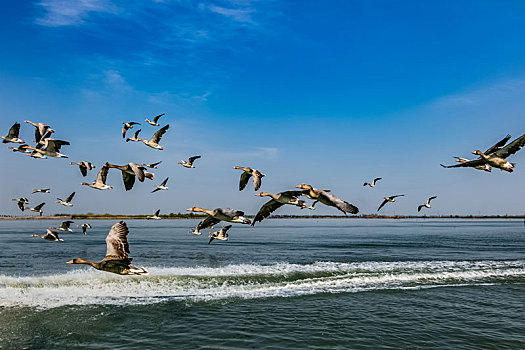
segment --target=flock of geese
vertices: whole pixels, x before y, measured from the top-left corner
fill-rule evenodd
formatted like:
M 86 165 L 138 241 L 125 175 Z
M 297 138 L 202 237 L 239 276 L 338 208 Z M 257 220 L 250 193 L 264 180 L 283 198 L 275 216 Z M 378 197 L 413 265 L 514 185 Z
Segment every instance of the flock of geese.
M 220 222 L 247 224 L 252 226 L 268 217 L 283 205 L 290 205 L 305 209 L 313 210 L 318 202 L 334 208 L 345 214 L 356 214 L 360 211 L 356 206 L 335 196 L 330 190 L 322 190 L 305 183 L 295 186 L 297 190 L 288 190 L 274 194 L 267 192 L 258 192 L 255 196 L 271 198 L 259 210 L 252 220 L 246 218 L 244 212 L 228 208 L 207 209 L 195 206 L 186 210 L 206 214 L 206 218 L 198 223 L 195 229 L 189 231 L 195 235 L 201 235 L 203 229 L 211 229 Z M 120 220 L 112 226 L 106 238 L 107 251 L 104 259 L 100 262 L 92 262 L 78 258 L 70 260 L 67 264 L 87 264 L 99 270 L 121 274 L 147 274 L 147 269 L 132 266 L 127 238 L 129 231 L 126 224 Z M 55 131 L 48 124 L 25 121 L 35 127 L 35 146 L 30 146 L 23 140 L 19 138 L 20 123 L 13 124 L 6 136 L 0 136 L 4 143 L 19 143 L 19 147 L 7 147 L 15 152 L 19 152 L 34 158 L 44 159 L 48 157 L 69 158 L 65 155 L 60 153 L 61 147 L 71 145 L 68 141 L 53 139 L 52 135 Z M 507 158 L 521 149 L 525 144 L 525 134 L 507 144 L 511 137 L 507 136 L 484 152 L 477 150 L 472 153 L 480 157 L 474 160 L 454 156 L 459 164 L 441 166 L 445 168 L 467 167 L 490 172 L 494 167 L 511 173 L 514 169 L 516 164 L 508 162 Z M 156 169 L 162 161 L 150 164 L 129 163 L 122 165 L 106 163 L 101 166 L 96 178 L 92 183 L 83 182 L 80 184 L 99 190 L 109 190 L 114 188 L 106 183 L 109 169 L 121 170 L 125 191 L 133 189 L 136 179 L 143 183 L 145 179 L 154 180 L 154 174 L 147 169 Z M 142 142 L 147 146 L 157 150 L 164 150 L 159 144 L 163 136 L 169 128 L 169 123 L 155 131 L 150 139 L 143 139 L 139 137 L 141 129 L 137 130 L 132 137 L 126 137 L 127 131 L 141 124 L 137 122 L 123 122 L 122 138 L 127 142 Z M 233 168 L 242 171 L 239 182 L 239 191 L 243 191 L 252 178 L 255 192 L 260 190 L 262 183 L 262 178 L 267 176 L 255 168 L 237 166 Z M 59 236 L 59 231 L 72 232 L 70 226 L 74 221 L 64 221 L 60 227 L 49 227 L 45 235 L 31 235 L 50 241 L 64 241 Z M 30 202 L 25 196 L 12 200 L 16 202 L 21 211 L 28 210 L 42 214 L 43 202 L 34 207 L 26 206 Z M 215 232 L 210 232 L 208 236 L 210 245 L 214 240 L 228 240 L 228 231 L 233 225 L 228 225 Z M 78 166 L 83 178 L 96 167 L 87 161 L 69 163 Z M 194 162 L 202 156 L 193 156 L 176 163 L 186 168 L 195 168 Z M 403 193 L 385 197 L 377 209 L 378 213 L 386 204 L 395 202 L 397 197 L 404 197 Z M 57 198 L 57 204 L 71 207 L 76 192 L 72 192 L 65 200 Z M 168 190 L 168 177 L 155 187 L 152 193 L 162 190 Z M 145 121 L 152 126 L 159 127 L 159 119 L 165 114 L 161 114 Z M 418 212 L 425 208 L 430 208 L 430 202 L 438 197 L 431 196 L 422 204 L 417 207 Z M 378 176 L 369 183 L 365 182 L 363 186 L 375 187 L 382 178 Z M 159 209 L 146 219 L 161 220 Z M 50 188 L 34 189 L 33 193 L 50 193 Z M 85 235 L 91 226 L 85 223 L 79 226 Z M 312 200 L 311 204 L 307 205 L 303 197 Z

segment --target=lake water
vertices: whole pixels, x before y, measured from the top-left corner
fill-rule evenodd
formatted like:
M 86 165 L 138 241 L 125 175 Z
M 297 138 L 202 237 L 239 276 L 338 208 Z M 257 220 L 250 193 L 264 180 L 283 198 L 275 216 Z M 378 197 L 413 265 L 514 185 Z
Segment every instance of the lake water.
M 525 227 L 522 220 L 454 220 L 268 219 L 254 227 L 233 225 L 228 242 L 215 241 L 209 246 L 207 235 L 195 236 L 188 232 L 199 220 L 127 221 L 133 265 L 146 267 L 151 273 L 146 276 L 122 276 L 98 271 L 88 266 L 64 264 L 75 256 L 99 262 L 105 255 L 105 237 L 114 221 L 89 221 L 93 227 L 86 237 L 79 232 L 62 234 L 63 242 L 50 242 L 29 236 L 34 233 L 44 234 L 46 227 L 59 225 L 58 221 L 0 221 L 0 349 L 76 348 L 83 349 L 345 349 L 363 348 L 525 349 Z

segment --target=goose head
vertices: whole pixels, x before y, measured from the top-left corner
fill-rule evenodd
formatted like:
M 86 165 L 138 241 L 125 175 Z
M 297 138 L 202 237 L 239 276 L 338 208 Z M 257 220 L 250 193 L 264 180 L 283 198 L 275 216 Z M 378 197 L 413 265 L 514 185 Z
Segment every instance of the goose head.
M 256 196 L 263 197 L 267 196 L 271 196 L 271 194 L 267 192 L 261 192 L 254 195 Z
M 306 184 L 299 184 L 301 185 L 297 185 L 296 188 L 304 189 L 308 190 L 312 190 L 314 188 L 310 185 Z
M 473 154 L 482 156 L 480 155 L 484 155 L 483 152 L 480 151 L 480 150 L 476 150 L 471 153 Z

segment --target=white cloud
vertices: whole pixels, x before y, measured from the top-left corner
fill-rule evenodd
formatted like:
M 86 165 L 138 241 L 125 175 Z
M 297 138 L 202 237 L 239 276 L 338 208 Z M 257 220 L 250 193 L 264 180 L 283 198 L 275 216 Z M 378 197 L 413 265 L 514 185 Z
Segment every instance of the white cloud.
M 68 0 L 42 0 L 39 4 L 45 11 L 43 17 L 37 18 L 35 22 L 40 25 L 51 27 L 70 26 L 80 25 L 85 22 L 85 21 L 90 14 L 95 12 L 104 13 L 114 13 L 118 12 L 118 8 L 109 0 L 76 0 L 72 1 Z
M 201 4 L 201 8 L 204 8 L 212 12 L 229 18 L 237 22 L 254 24 L 252 16 L 254 10 L 250 8 L 240 9 L 235 9 L 223 7 L 215 5 L 207 5 Z

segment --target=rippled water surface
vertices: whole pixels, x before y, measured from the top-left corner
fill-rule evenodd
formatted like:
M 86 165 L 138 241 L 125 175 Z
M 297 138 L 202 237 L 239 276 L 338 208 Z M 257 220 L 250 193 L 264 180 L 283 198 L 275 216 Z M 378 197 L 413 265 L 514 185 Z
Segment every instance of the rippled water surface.
M 197 220 L 128 221 L 133 265 L 146 267 L 151 273 L 146 276 L 122 276 L 98 271 L 83 265 L 65 265 L 66 261 L 76 257 L 97 261 L 105 256 L 105 236 L 114 221 L 91 221 L 92 228 L 86 237 L 78 233 L 63 233 L 64 243 L 49 242 L 29 236 L 59 223 L 48 221 L 0 221 L 0 348 L 88 348 L 135 349 L 154 348 L 259 349 L 436 348 L 476 349 L 483 348 L 525 348 L 525 229 L 523 220 L 423 220 L 295 219 L 291 220 L 267 220 L 255 227 L 240 225 L 231 228 L 229 241 L 208 243 L 207 235 L 195 236 L 188 233 Z

